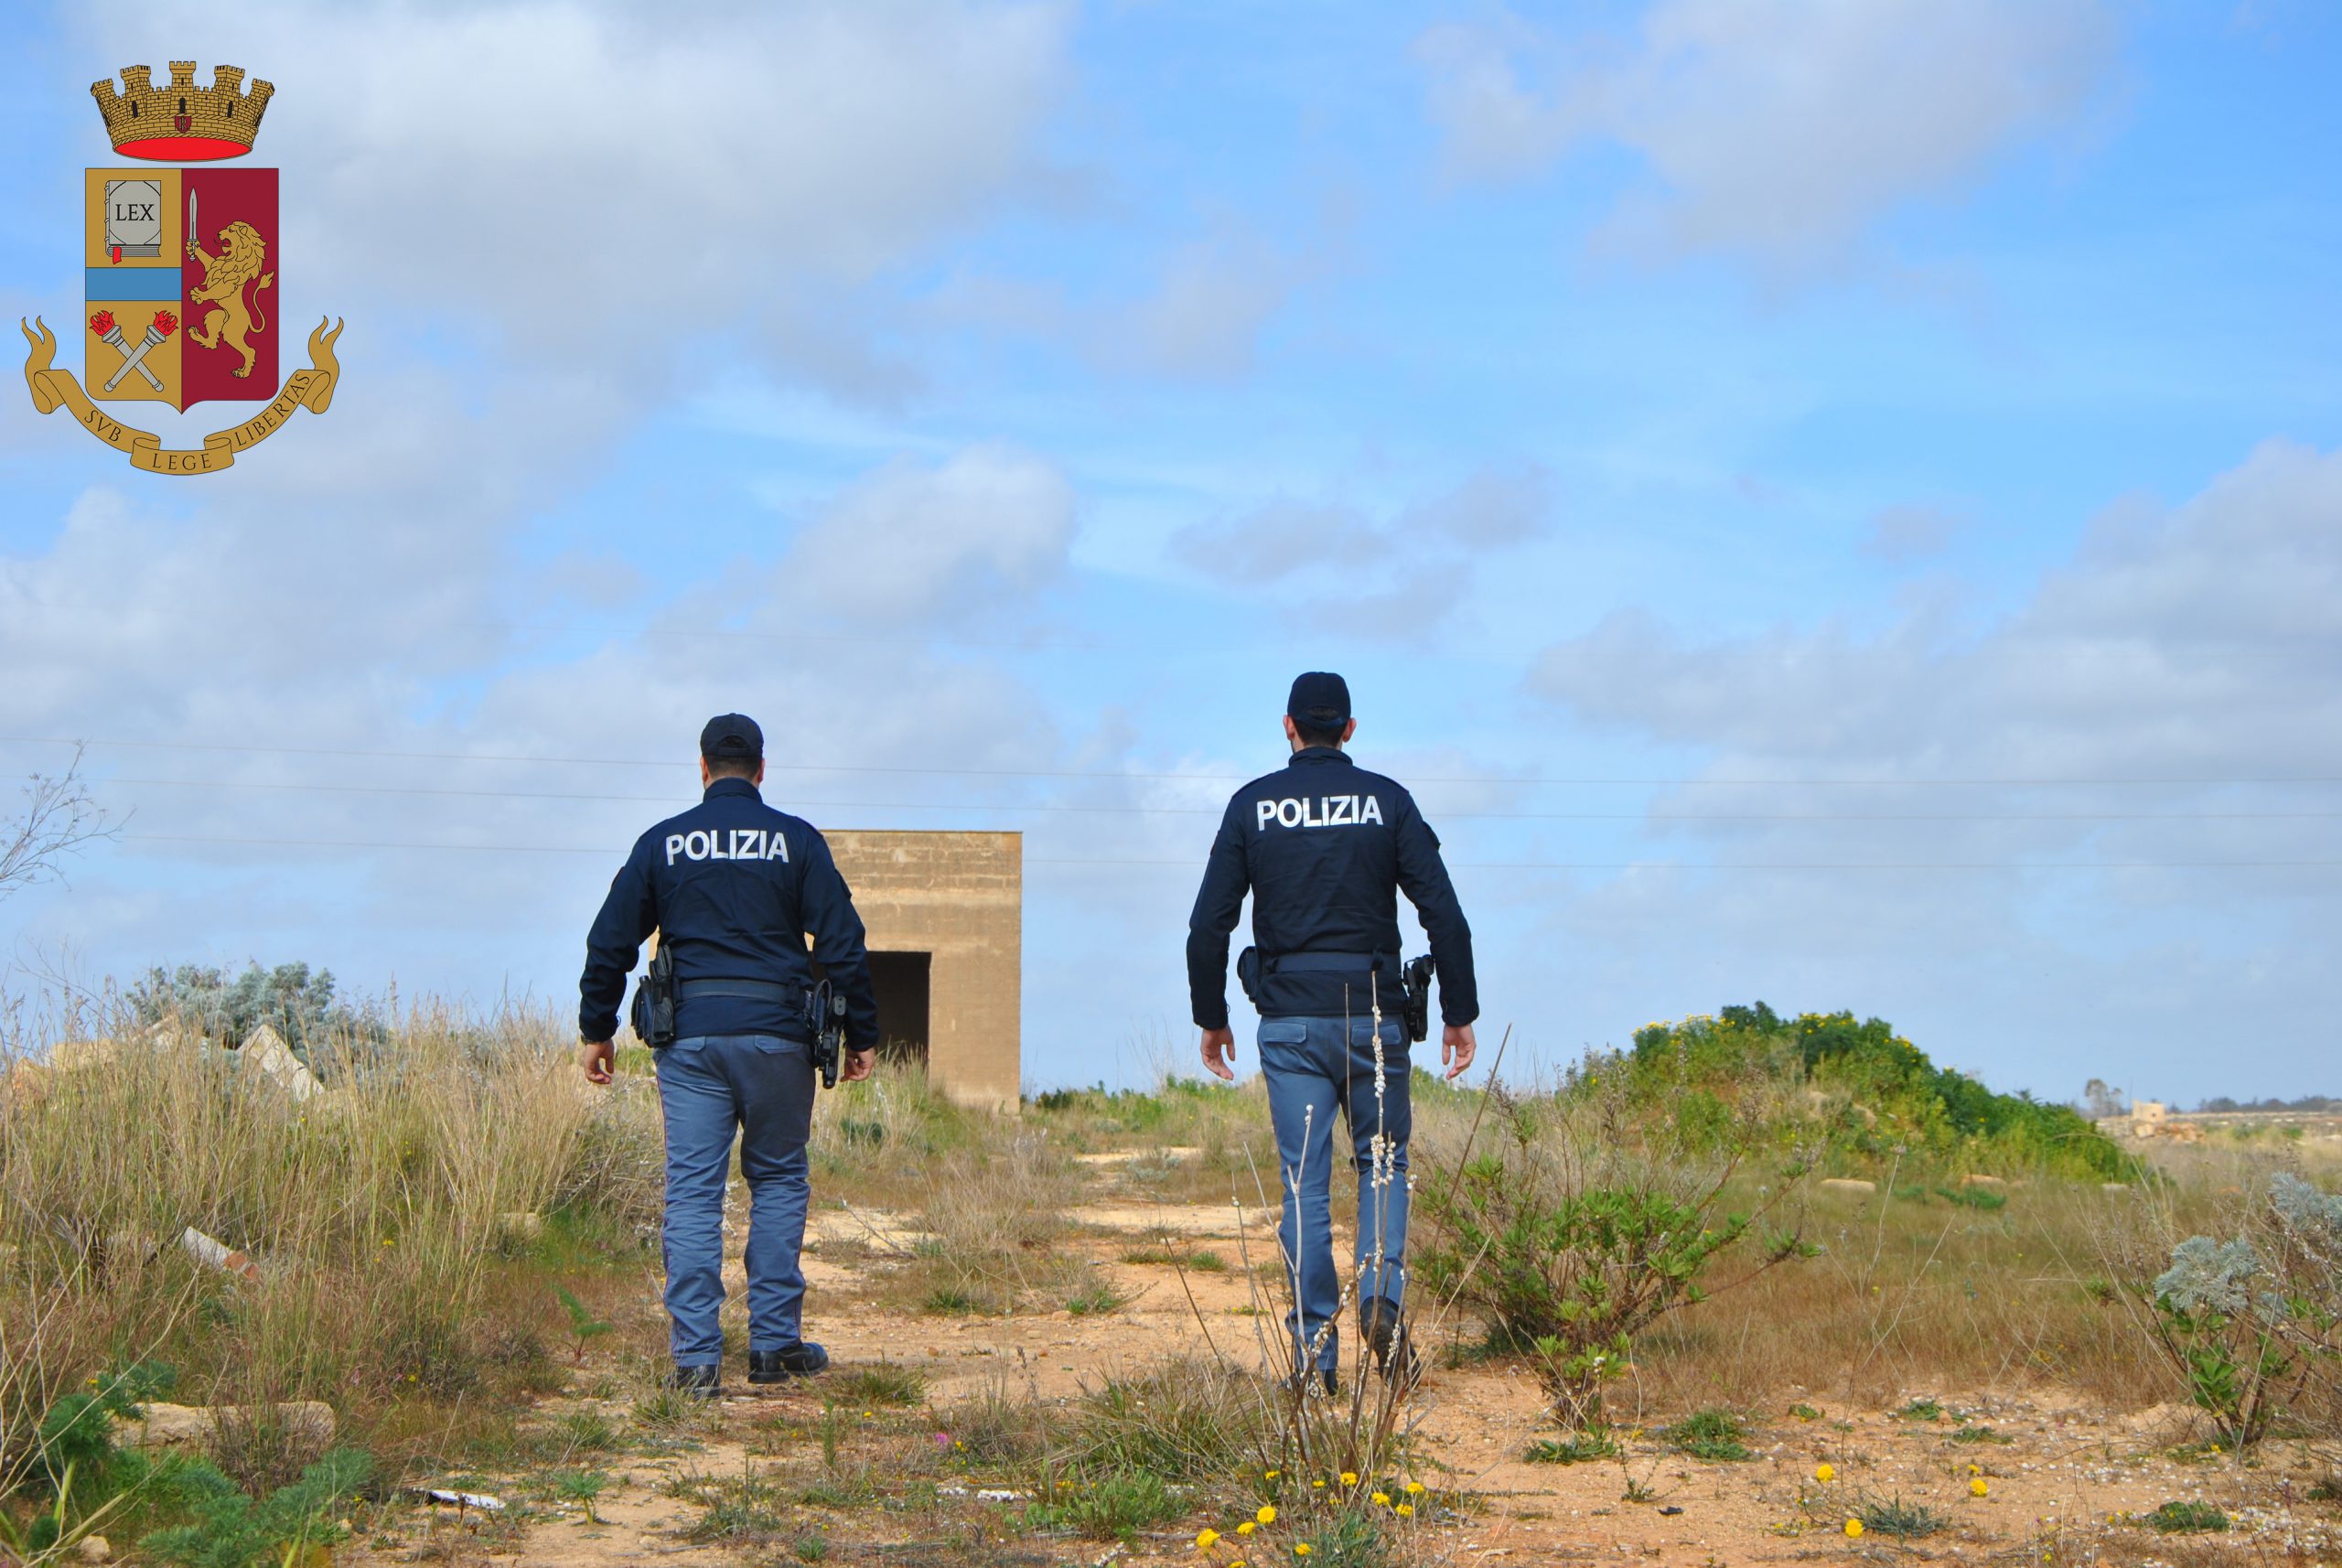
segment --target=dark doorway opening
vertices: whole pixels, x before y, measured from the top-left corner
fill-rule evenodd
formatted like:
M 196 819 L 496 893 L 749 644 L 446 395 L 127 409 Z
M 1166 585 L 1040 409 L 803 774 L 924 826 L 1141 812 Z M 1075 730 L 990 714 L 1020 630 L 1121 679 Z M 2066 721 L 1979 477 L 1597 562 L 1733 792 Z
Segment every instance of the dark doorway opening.
M 926 1064 L 929 1055 L 931 954 L 922 951 L 873 952 L 868 955 L 876 1001 L 881 1057 Z

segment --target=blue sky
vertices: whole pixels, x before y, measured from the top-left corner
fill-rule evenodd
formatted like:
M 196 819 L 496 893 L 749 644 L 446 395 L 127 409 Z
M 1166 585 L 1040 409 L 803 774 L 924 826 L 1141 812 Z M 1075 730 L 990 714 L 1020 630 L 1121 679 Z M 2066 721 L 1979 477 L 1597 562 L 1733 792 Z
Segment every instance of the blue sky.
M 1192 1057 L 1178 950 L 1202 851 L 1229 788 L 1278 762 L 1283 688 L 1300 668 L 1339 668 L 1358 693 L 1360 759 L 1415 784 L 1479 934 L 1488 1035 L 1511 1024 L 1522 1070 L 1731 1001 L 1886 1015 L 1939 1058 L 2060 1099 L 2093 1075 L 2168 1097 L 2328 1091 L 2342 846 L 2342 338 L 2334 80 L 2342 27 L 2324 6 L 1689 0 L 1617 6 L 892 4 L 633 7 L 533 4 L 28 7 L 0 98 L 0 307 L 71 323 L 80 169 L 111 160 L 86 84 L 128 63 L 225 59 L 278 86 L 254 160 L 283 168 L 285 318 L 348 317 L 337 401 L 216 479 L 165 484 L 20 401 L 0 435 L 0 773 L 56 768 L 75 736 L 124 836 L 0 908 L 17 992 L 175 961 L 311 960 L 366 992 L 570 996 L 586 921 L 625 843 L 691 789 L 691 738 L 708 712 L 742 707 L 774 737 L 772 799 L 829 826 L 1019 827 L 1026 832 L 1026 1073 L 1033 1084 L 1131 1079 Z M 165 432 L 189 440 L 227 420 L 201 406 Z

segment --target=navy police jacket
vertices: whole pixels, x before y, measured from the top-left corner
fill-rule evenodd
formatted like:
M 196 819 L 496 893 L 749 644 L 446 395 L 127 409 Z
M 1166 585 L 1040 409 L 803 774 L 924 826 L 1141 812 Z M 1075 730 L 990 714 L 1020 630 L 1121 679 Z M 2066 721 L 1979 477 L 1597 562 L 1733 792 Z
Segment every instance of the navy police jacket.
M 1254 1004 L 1262 1016 L 1363 1016 L 1370 1002 L 1362 961 L 1345 973 L 1341 955 L 1374 960 L 1384 1016 L 1396 1018 L 1401 936 L 1397 919 L 1397 893 L 1405 892 L 1431 940 L 1444 1022 L 1451 1026 L 1469 1025 L 1479 1014 L 1469 930 L 1439 854 L 1439 842 L 1402 785 L 1358 767 L 1335 746 L 1313 746 L 1295 751 L 1286 768 L 1245 785 L 1233 795 L 1216 836 L 1190 920 L 1187 954 L 1194 1021 L 1206 1029 L 1227 1026 L 1226 974 L 1229 941 L 1248 890 L 1253 895 L 1252 930 L 1262 966 Z M 1282 961 L 1303 953 L 1313 957 L 1287 968 Z
M 822 834 L 803 820 L 766 806 L 754 784 L 742 778 L 723 778 L 708 785 L 702 804 L 653 826 L 638 840 L 590 929 L 580 988 L 580 1032 L 589 1041 L 611 1038 L 641 945 L 655 929 L 672 951 L 678 983 L 707 979 L 754 980 L 782 984 L 792 1001 L 727 997 L 683 998 L 677 1005 L 678 1036 L 755 1033 L 806 1041 L 810 1031 L 799 1000 L 814 977 L 807 949 L 847 1003 L 846 1044 L 854 1050 L 877 1044 L 876 1010 L 861 920 Z

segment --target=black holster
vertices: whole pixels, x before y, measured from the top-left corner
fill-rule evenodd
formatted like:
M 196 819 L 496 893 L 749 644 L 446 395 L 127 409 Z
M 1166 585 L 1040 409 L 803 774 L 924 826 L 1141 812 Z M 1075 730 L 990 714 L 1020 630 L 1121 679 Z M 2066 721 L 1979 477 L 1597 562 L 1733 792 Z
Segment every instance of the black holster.
M 1256 947 L 1248 946 L 1240 954 L 1236 961 L 1235 972 L 1240 986 L 1249 1001 L 1257 1007 L 1260 1003 L 1261 956 Z
M 1427 1040 L 1430 1022 L 1431 987 L 1435 967 L 1433 958 L 1426 954 L 1409 961 L 1404 966 L 1404 1018 L 1408 1037 L 1412 1042 L 1420 1043 Z
M 838 1080 L 847 1008 L 846 998 L 835 993 L 826 976 L 807 990 L 805 1007 L 806 1021 L 811 1039 L 811 1058 L 825 1089 L 834 1089 Z
M 671 944 L 661 940 L 642 978 L 639 981 L 629 1016 L 636 1033 L 650 1049 L 657 1050 L 671 1045 L 676 1037 L 676 982 Z

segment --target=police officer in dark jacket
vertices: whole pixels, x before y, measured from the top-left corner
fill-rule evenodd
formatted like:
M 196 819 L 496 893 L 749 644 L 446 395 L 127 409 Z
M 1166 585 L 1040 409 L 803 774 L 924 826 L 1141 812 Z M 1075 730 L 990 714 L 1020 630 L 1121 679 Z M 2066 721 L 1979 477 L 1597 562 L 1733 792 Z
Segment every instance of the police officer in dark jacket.
M 751 1383 L 772 1383 L 821 1371 L 828 1356 L 800 1333 L 804 1279 L 799 1260 L 810 1198 L 807 1145 L 815 1086 L 807 999 L 813 979 L 806 945 L 846 1004 L 843 1081 L 869 1077 L 878 1029 L 863 926 L 822 835 L 807 822 L 762 803 L 763 736 L 754 721 L 735 713 L 710 720 L 701 736 L 703 803 L 656 825 L 639 839 L 592 926 L 580 987 L 581 1060 L 590 1081 L 609 1083 L 618 1009 L 642 942 L 655 931 L 672 957 L 677 980 L 676 1039 L 657 1053 L 656 1069 L 667 1139 L 663 1240 L 675 1387 L 712 1397 L 720 1386 L 723 1203 L 735 1133 L 751 1199 L 747 1265 Z
M 1297 1309 L 1290 1317 L 1297 1383 L 1336 1389 L 1341 1289 L 1333 1261 L 1329 1205 L 1334 1112 L 1346 1115 L 1359 1184 L 1358 1293 L 1360 1335 L 1387 1375 L 1411 1380 L 1416 1368 L 1401 1320 L 1408 1207 L 1409 1069 L 1396 894 L 1405 892 L 1430 939 L 1445 1025 L 1442 1056 L 1452 1079 L 1471 1065 L 1478 1009 L 1469 929 L 1439 854 L 1439 843 L 1402 786 L 1356 766 L 1341 748 L 1356 731 L 1348 686 L 1340 675 L 1311 671 L 1293 682 L 1284 727 L 1293 753 L 1286 768 L 1249 783 L 1233 795 L 1216 837 L 1191 918 L 1187 953 L 1193 1013 L 1207 1069 L 1231 1081 L 1233 1048 L 1225 989 L 1229 936 L 1251 891 L 1254 948 L 1239 966 L 1261 1019 L 1258 1038 L 1285 1194 L 1280 1235 Z

